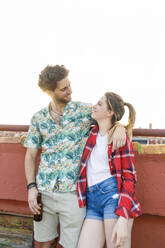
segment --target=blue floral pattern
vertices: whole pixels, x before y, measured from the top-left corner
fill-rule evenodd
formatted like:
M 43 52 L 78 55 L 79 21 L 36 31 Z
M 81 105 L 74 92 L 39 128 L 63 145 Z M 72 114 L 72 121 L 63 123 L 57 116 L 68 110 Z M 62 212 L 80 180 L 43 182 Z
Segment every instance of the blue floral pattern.
M 79 102 L 70 102 L 66 105 L 60 125 L 59 125 L 54 121 L 49 112 L 49 106 L 41 110 L 35 114 L 32 118 L 30 127 L 25 141 L 24 146 L 28 148 L 42 148 L 42 150 L 39 168 L 36 180 L 39 191 L 53 192 L 56 191 L 61 192 L 76 191 L 76 185 L 79 172 L 81 156 L 88 136 L 90 127 L 92 122 L 91 115 L 92 106 L 93 105 Z

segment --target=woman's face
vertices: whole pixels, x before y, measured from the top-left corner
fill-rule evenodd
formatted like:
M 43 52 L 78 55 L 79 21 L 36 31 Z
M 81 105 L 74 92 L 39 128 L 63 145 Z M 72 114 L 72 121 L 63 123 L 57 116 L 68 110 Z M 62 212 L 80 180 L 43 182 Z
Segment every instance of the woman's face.
M 110 109 L 109 111 L 108 108 L 106 101 L 106 96 L 102 96 L 104 97 L 100 97 L 102 98 L 93 106 L 92 115 L 91 115 L 93 119 L 95 119 L 97 121 L 109 118 L 113 115 L 113 113 Z

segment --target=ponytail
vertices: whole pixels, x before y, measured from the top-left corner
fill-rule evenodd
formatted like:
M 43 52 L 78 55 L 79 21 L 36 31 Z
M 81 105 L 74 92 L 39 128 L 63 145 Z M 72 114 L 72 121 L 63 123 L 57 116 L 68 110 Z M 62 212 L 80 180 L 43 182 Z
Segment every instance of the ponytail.
M 129 137 L 132 138 L 132 129 L 134 125 L 136 117 L 136 112 L 133 106 L 129 103 L 126 103 L 125 101 L 124 105 L 128 107 L 129 112 L 128 123 L 125 127 L 127 131 Z

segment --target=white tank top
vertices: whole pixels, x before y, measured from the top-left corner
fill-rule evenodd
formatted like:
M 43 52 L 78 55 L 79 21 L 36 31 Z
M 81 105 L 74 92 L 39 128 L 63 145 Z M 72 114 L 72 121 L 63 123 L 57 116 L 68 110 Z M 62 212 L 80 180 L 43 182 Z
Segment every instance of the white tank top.
M 87 163 L 87 180 L 88 186 L 91 186 L 101 182 L 111 177 L 111 175 L 108 160 L 108 138 L 107 134 L 103 136 L 99 135 L 101 134 L 99 132 L 96 140 L 96 144 L 93 149 L 90 155 L 90 157 Z

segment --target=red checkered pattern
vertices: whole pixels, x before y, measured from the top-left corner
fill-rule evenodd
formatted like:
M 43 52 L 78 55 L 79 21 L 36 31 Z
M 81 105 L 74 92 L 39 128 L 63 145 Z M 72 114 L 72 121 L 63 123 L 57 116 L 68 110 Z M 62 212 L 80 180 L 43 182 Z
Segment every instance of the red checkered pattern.
M 118 184 L 119 202 L 115 212 L 118 216 L 122 216 L 126 218 L 134 218 L 139 216 L 142 214 L 141 207 L 135 196 L 135 185 L 137 180 L 135 167 L 133 147 L 128 137 L 126 137 L 126 145 L 112 153 L 112 144 L 108 145 L 108 150 L 109 166 L 112 177 L 113 175 L 117 180 Z M 95 145 L 98 132 L 98 127 L 96 124 L 91 131 L 88 139 L 85 146 L 81 160 L 80 170 L 77 185 L 77 190 L 79 206 L 80 208 L 86 205 L 86 197 L 87 177 L 86 172 L 87 162 L 90 156 L 92 150 Z

